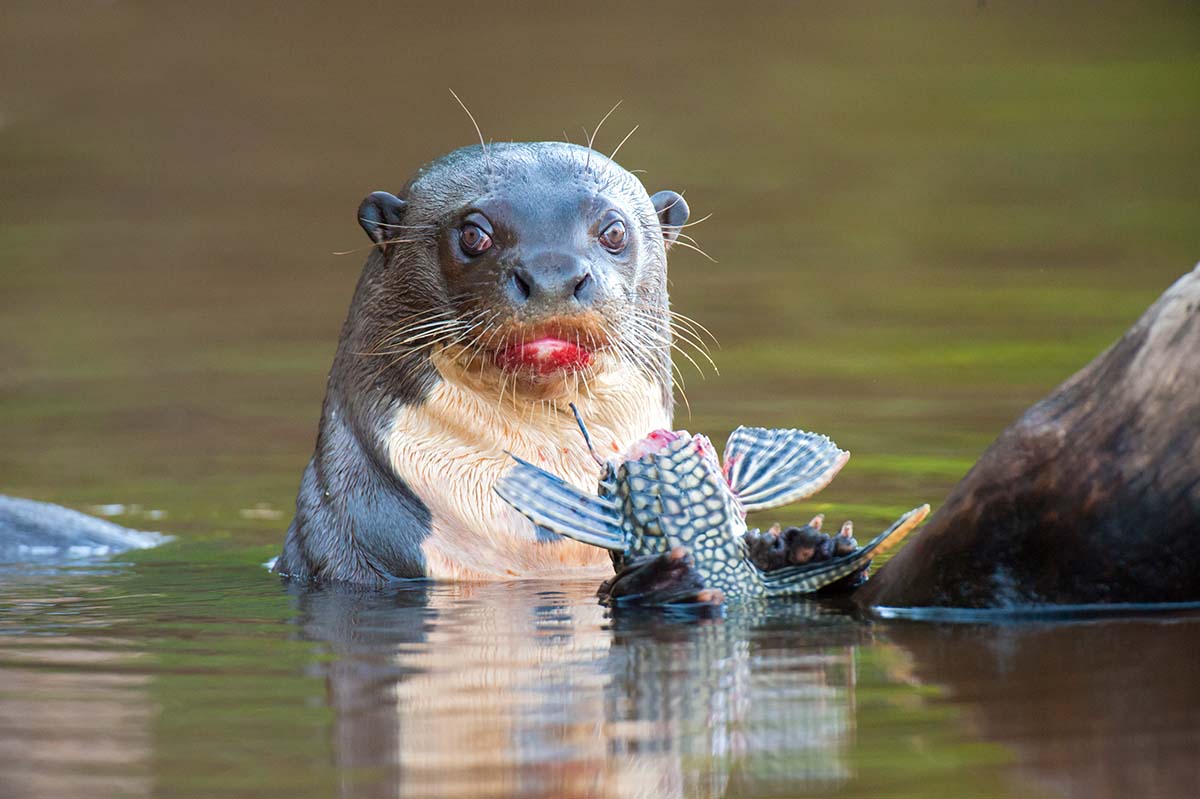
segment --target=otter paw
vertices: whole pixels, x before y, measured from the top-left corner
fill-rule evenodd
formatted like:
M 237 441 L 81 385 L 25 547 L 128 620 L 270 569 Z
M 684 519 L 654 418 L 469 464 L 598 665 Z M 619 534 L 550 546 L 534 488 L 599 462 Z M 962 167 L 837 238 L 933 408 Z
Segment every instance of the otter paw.
M 789 566 L 799 566 L 818 563 L 847 555 L 859 548 L 853 536 L 853 524 L 850 520 L 844 523 L 837 534 L 831 536 L 821 531 L 825 514 L 817 514 L 806 526 L 783 529 L 777 524 L 763 533 L 753 529 L 744 535 L 750 560 L 762 570 L 769 571 Z M 865 581 L 868 565 L 824 588 L 818 593 L 835 593 L 853 588 Z
M 598 594 L 606 603 L 621 606 L 632 605 L 651 606 L 674 605 L 695 605 L 718 606 L 724 603 L 724 594 L 718 589 L 706 588 L 695 570 L 692 558 L 685 547 L 676 547 L 670 551 L 659 555 L 649 555 L 628 560 L 620 571 L 600 587 Z

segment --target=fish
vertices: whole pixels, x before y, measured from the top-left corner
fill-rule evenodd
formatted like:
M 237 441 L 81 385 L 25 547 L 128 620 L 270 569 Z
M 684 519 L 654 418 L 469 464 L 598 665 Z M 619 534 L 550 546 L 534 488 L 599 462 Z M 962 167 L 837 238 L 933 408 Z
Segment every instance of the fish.
M 597 456 L 580 412 L 571 405 L 584 440 L 601 470 L 595 495 L 584 491 L 534 464 L 512 455 L 514 464 L 494 488 L 501 498 L 543 531 L 609 550 L 618 574 L 607 586 L 626 580 L 621 597 L 632 601 L 650 593 L 668 603 L 687 600 L 718 604 L 731 600 L 807 595 L 866 569 L 872 559 L 898 544 L 930 512 L 927 504 L 910 510 L 865 545 L 851 547 L 839 540 L 833 558 L 765 570 L 752 559 L 750 545 L 773 533 L 747 529 L 746 514 L 776 508 L 807 499 L 828 485 L 846 464 L 850 454 L 825 435 L 799 430 L 739 426 L 729 437 L 721 460 L 708 437 L 683 430 L 654 430 L 613 461 Z M 679 585 L 670 590 L 672 569 Z

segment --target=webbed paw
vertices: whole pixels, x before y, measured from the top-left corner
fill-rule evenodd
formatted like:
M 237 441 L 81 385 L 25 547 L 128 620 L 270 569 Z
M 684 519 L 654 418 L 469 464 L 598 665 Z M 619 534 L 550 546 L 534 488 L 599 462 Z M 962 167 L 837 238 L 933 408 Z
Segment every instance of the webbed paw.
M 659 555 L 649 555 L 627 560 L 619 572 L 600 587 L 598 594 L 605 602 L 618 605 L 660 606 L 665 605 L 692 605 L 719 606 L 725 601 L 724 593 L 718 589 L 706 588 L 696 570 L 691 556 L 685 547 L 676 547 L 670 551 Z
M 764 572 L 786 567 L 818 563 L 849 554 L 859 547 L 853 536 L 853 524 L 850 520 L 844 523 L 837 534 L 831 536 L 820 531 L 824 521 L 824 514 L 817 514 L 806 526 L 782 529 L 778 523 L 765 532 L 751 530 L 744 534 L 750 560 Z M 854 588 L 866 580 L 869 561 L 862 569 L 822 588 L 820 593 L 834 593 Z

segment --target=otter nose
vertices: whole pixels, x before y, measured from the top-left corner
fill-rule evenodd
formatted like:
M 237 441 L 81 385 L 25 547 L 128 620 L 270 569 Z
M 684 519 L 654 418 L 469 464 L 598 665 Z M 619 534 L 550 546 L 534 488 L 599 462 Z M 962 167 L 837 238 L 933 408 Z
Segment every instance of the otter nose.
M 509 292 L 518 305 L 532 305 L 550 309 L 569 304 L 588 305 L 595 297 L 595 280 L 588 265 L 580 259 L 568 258 L 556 258 L 518 265 L 511 274 Z

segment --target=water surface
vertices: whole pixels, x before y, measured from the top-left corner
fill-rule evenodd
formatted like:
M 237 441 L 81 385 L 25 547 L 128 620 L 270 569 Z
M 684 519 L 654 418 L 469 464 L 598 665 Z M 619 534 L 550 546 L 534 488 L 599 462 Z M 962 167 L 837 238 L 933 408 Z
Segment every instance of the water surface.
M 1192 675 L 1200 621 L 1188 614 L 1060 623 L 952 624 L 859 618 L 835 607 L 799 603 L 709 620 L 606 616 L 584 582 L 491 586 L 415 585 L 388 593 L 302 592 L 271 579 L 260 565 L 277 551 L 315 431 L 326 373 L 363 254 L 331 255 L 366 244 L 353 213 L 368 190 L 397 189 L 419 164 L 475 136 L 447 88 L 464 97 L 490 139 L 580 138 L 620 99 L 597 143 L 608 152 L 637 124 L 619 159 L 653 190 L 683 189 L 701 225 L 690 229 L 715 263 L 685 249 L 672 254 L 672 303 L 717 334 L 720 374 L 701 379 L 686 361 L 678 423 L 720 438 L 737 423 L 804 426 L 828 433 L 855 456 L 818 500 L 771 515 L 792 524 L 820 510 L 869 532 L 920 501 L 938 502 L 1006 422 L 1113 341 L 1200 252 L 1200 18 L 1189 4 L 1001 3 L 687 5 L 617 4 L 571 12 L 547 3 L 499 14 L 494 3 L 231 7 L 118 3 L 9 6 L 0 29 L 0 492 L 48 500 L 177 537 L 172 544 L 113 563 L 8 568 L 0 574 L 0 796 L 1071 796 L 1188 795 L 1200 781 L 1200 696 Z

